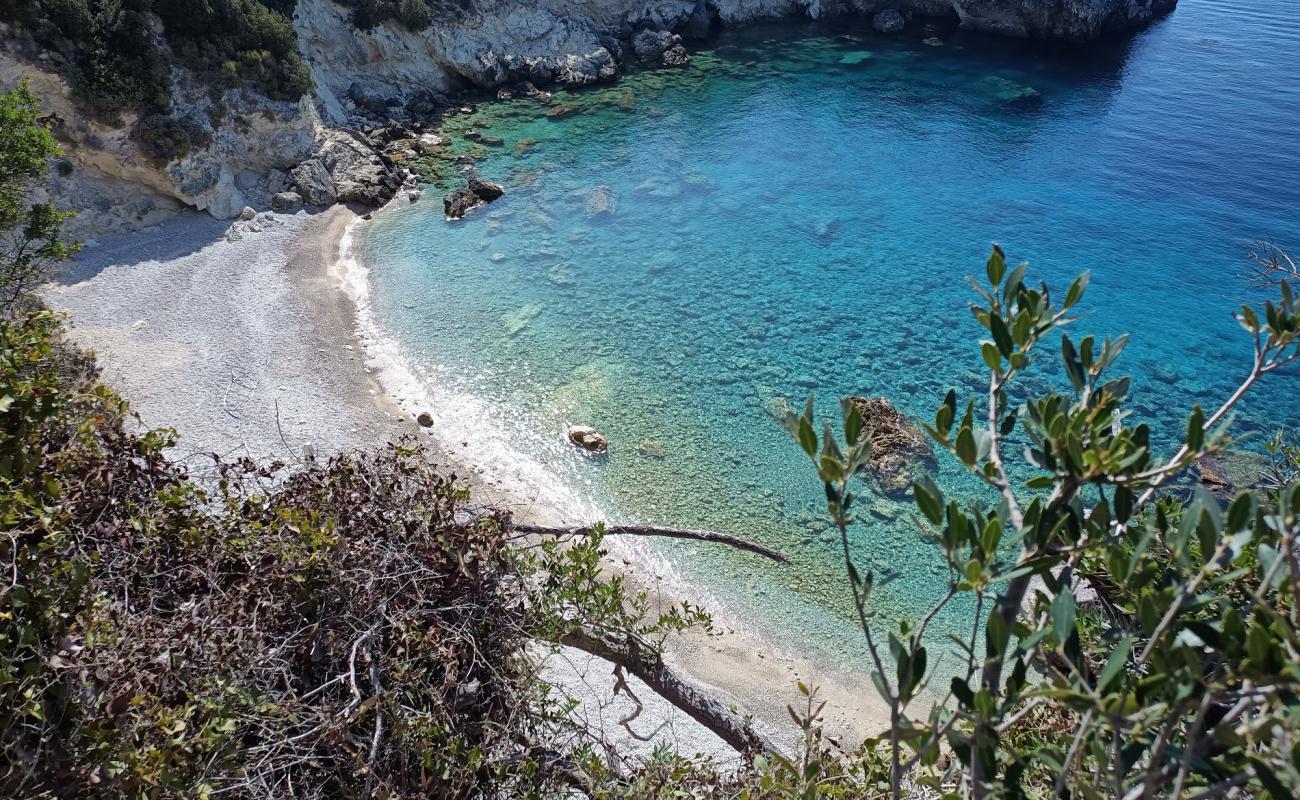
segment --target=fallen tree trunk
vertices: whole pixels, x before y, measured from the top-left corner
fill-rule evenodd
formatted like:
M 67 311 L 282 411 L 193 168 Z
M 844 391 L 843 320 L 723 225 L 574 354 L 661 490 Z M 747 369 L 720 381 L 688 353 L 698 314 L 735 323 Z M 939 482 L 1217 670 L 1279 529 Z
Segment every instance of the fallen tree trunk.
M 574 628 L 560 638 L 560 643 L 608 661 L 640 679 L 655 692 L 709 730 L 739 752 L 764 752 L 772 750 L 765 741 L 744 718 L 689 684 L 666 666 L 659 655 L 645 650 L 634 642 L 619 641 L 586 628 Z
M 626 535 L 683 539 L 722 544 L 760 555 L 782 564 L 789 563 L 789 559 L 779 551 L 761 544 L 728 534 L 710 531 L 653 526 L 629 525 L 605 525 L 604 535 Z M 518 533 L 551 536 L 583 536 L 592 533 L 593 525 L 548 526 L 525 524 L 514 524 L 512 529 Z

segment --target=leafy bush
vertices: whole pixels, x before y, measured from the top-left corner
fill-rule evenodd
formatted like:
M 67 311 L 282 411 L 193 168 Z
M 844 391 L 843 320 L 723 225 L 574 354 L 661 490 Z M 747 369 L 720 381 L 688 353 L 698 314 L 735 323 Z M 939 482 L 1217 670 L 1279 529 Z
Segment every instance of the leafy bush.
M 65 72 L 80 102 L 108 119 L 126 110 L 165 113 L 170 109 L 171 59 L 197 72 L 218 88 L 249 86 L 280 100 L 295 100 L 312 88 L 309 71 L 298 53 L 296 36 L 286 14 L 292 13 L 292 3 L 283 1 L 266 4 L 257 0 L 0 0 L 0 15 L 18 25 L 27 35 L 62 58 Z M 153 35 L 150 23 L 155 17 L 162 22 L 162 38 Z
M 61 154 L 47 126 L 37 122 L 40 111 L 39 101 L 24 82 L 19 87 L 0 95 L 0 313 L 7 311 L 45 280 L 53 265 L 72 256 L 78 247 L 61 237 L 61 226 L 72 214 L 56 211 L 50 203 L 29 203 L 28 198 L 33 188 L 41 181 L 50 160 Z
M 183 157 L 194 149 L 204 147 L 211 141 L 211 137 L 203 127 L 189 118 L 177 118 L 162 114 L 154 114 L 141 117 L 133 127 L 129 136 L 138 143 L 143 154 L 157 163 L 164 164 Z
M 1300 360 L 1300 301 L 1285 282 L 1260 314 L 1246 305 L 1237 316 L 1254 347 L 1254 360 L 1238 390 L 1210 415 L 1193 406 L 1182 445 L 1167 459 L 1156 456 L 1147 424 L 1134 420 L 1126 407 L 1131 379 L 1108 376 L 1127 340 L 1075 339 L 1065 332 L 1089 282 L 1083 274 L 1056 305 L 1048 289 L 1025 283 L 1025 265 L 1008 270 L 1001 249 L 994 248 L 973 314 L 991 336 L 979 346 L 989 377 L 988 393 L 961 405 L 952 391 L 937 410 L 929 436 L 993 490 L 996 500 L 963 506 L 927 478 L 913 484 L 920 525 L 939 546 L 948 567 L 948 593 L 930 614 L 884 634 L 869 613 L 873 576 L 858 570 L 847 530 L 854 521 L 853 477 L 869 458 L 872 437 L 853 402 L 843 402 L 844 443 L 827 427 L 819 440 L 810 401 L 803 415 L 790 414 L 787 425 L 824 480 L 829 511 L 840 532 L 846 572 L 871 657 L 871 678 L 895 722 L 878 743 L 889 750 L 889 792 L 898 798 L 911 780 L 947 796 L 1212 797 L 1239 791 L 1278 798 L 1300 796 L 1300 728 L 1293 709 L 1300 690 L 1300 558 L 1300 481 L 1237 495 L 1226 507 L 1200 486 L 1187 501 L 1165 491 L 1174 479 L 1226 445 L 1232 409 L 1255 382 Z M 925 634 L 932 615 L 958 595 L 974 595 L 977 616 L 956 675 L 936 673 Z M 1040 346 L 1059 333 L 1065 389 L 1012 402 L 1016 381 L 1038 362 Z M 1030 477 L 1014 481 L 1004 455 L 1018 430 Z M 919 716 L 908 711 L 930 681 L 948 684 L 944 699 Z M 1100 613 L 1081 611 L 1078 597 L 1085 587 L 1096 595 Z
M 431 25 L 433 20 L 433 13 L 429 0 L 343 0 L 342 4 L 353 8 L 352 20 L 356 28 L 363 30 L 369 30 L 390 20 L 395 20 L 410 30 L 416 32 L 423 31 Z
M 598 534 L 562 549 L 552 540 L 535 549 L 513 547 L 506 517 L 468 511 L 466 491 L 435 471 L 419 448 L 400 446 L 303 465 L 286 475 L 283 465 L 217 461 L 212 479 L 198 484 L 163 455 L 176 436 L 170 430 L 131 434 L 126 404 L 96 382 L 88 360 L 62 341 L 56 316 L 43 310 L 0 322 L 0 514 L 7 586 L 0 596 L 0 738 L 5 752 L 0 796 L 207 796 L 217 790 L 238 796 L 553 796 L 588 756 L 560 698 L 537 680 L 529 642 L 561 639 L 570 629 L 596 627 L 648 643 L 703 619 L 689 608 L 643 618 L 646 601 L 601 576 Z

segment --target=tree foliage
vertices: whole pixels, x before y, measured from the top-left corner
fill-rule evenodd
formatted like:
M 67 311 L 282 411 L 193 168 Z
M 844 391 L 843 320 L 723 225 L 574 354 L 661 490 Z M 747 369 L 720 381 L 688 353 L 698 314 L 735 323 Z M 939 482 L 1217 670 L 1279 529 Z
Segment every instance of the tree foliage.
M 811 406 L 786 422 L 824 481 L 829 511 L 840 531 L 845 567 L 871 657 L 871 680 L 891 710 L 893 725 L 879 742 L 889 753 L 889 787 L 895 798 L 913 781 L 950 796 L 1213 797 L 1239 790 L 1281 798 L 1300 794 L 1295 706 L 1300 686 L 1300 542 L 1300 481 L 1238 495 L 1225 506 L 1200 486 L 1187 498 L 1167 490 L 1195 462 L 1227 446 L 1232 409 L 1257 381 L 1300 360 L 1300 301 L 1285 282 L 1260 312 L 1244 305 L 1237 316 L 1255 351 L 1238 389 L 1210 414 L 1193 405 L 1181 445 L 1167 458 L 1157 455 L 1150 429 L 1127 409 L 1131 380 L 1111 373 L 1127 342 L 1067 334 L 1090 278 L 1082 274 L 1057 303 L 1047 287 L 1027 284 L 1025 264 L 1009 270 L 1000 248 L 994 248 L 973 314 L 988 334 L 979 351 L 989 375 L 987 394 L 962 401 L 950 391 L 927 429 L 932 439 L 988 486 L 994 498 L 986 503 L 958 504 L 928 478 L 914 483 L 918 522 L 939 546 L 948 568 L 948 593 L 921 621 L 902 620 L 892 631 L 869 613 L 873 575 L 858 570 L 847 529 L 854 523 L 852 478 L 870 456 L 870 443 L 855 405 L 843 403 L 844 445 L 839 444 L 828 423 L 819 440 Z M 935 613 L 961 594 L 975 597 L 976 618 L 956 675 L 936 673 L 925 633 Z M 1013 402 L 1017 380 L 1034 367 L 1055 337 L 1064 388 Z M 1016 433 L 1022 443 L 1028 477 L 1015 480 L 1004 458 Z M 911 710 L 928 683 L 943 680 L 942 699 L 920 714 Z M 1084 590 L 1096 594 L 1098 613 L 1079 605 Z
M 275 99 L 295 100 L 312 88 L 310 74 L 298 51 L 296 35 L 289 20 L 291 4 L 253 0 L 0 0 L 0 17 L 17 23 L 21 31 L 58 56 L 78 99 L 91 110 L 110 118 L 124 111 L 143 111 L 156 114 L 170 112 L 171 66 L 174 61 L 198 73 L 215 88 L 250 86 Z M 152 31 L 155 19 L 160 23 L 161 36 Z
M 60 226 L 73 214 L 58 211 L 49 203 L 31 203 L 28 198 L 31 191 L 43 178 L 50 159 L 59 155 L 60 151 L 47 127 L 38 122 L 40 102 L 25 83 L 0 95 L 0 311 L 7 310 L 47 278 L 52 266 L 71 257 L 79 247 L 63 237 Z

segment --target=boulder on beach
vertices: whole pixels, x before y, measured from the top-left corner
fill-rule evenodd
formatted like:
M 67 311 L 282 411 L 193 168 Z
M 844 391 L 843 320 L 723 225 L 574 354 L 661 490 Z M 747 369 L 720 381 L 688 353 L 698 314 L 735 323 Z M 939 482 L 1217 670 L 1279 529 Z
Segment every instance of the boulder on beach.
M 243 221 L 251 221 L 255 219 L 256 215 L 256 211 L 250 206 L 244 206 L 239 215 L 239 219 Z
M 892 34 L 901 32 L 905 26 L 905 20 L 902 14 L 899 10 L 891 8 L 887 8 L 878 12 L 873 18 L 872 25 L 878 32 L 886 34 Z
M 568 427 L 567 438 L 574 445 L 589 452 L 598 453 L 605 453 L 608 449 L 608 441 L 606 437 L 594 428 L 587 426 L 576 425 Z
M 897 497 L 904 496 L 921 472 L 935 468 L 937 464 L 924 433 L 900 412 L 884 397 L 854 397 L 850 399 L 857 408 L 862 418 L 863 426 L 860 440 L 869 438 L 872 443 L 871 456 L 866 469 L 886 494 Z
M 426 411 L 418 413 L 416 420 L 417 424 L 424 428 L 432 427 L 434 421 L 432 415 Z
M 271 200 L 271 207 L 273 211 L 284 213 L 290 213 L 298 211 L 303 207 L 304 203 L 303 197 L 296 192 L 288 191 L 276 193 Z
M 332 205 L 337 200 L 337 192 L 335 184 L 328 170 L 321 160 L 313 158 L 305 161 L 292 169 L 290 175 L 294 191 L 301 196 L 307 205 L 316 206 Z

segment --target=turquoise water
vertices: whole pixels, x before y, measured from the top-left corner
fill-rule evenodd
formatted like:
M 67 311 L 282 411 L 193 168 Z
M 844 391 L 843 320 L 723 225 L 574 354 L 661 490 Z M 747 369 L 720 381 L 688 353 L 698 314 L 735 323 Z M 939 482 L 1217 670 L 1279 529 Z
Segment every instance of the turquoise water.
M 1292 0 L 1238 3 L 1185 1 L 1178 12 L 1128 43 L 1112 43 L 1091 54 L 951 35 L 940 48 L 854 29 L 793 25 L 725 34 L 683 70 L 642 72 L 611 88 L 556 97 L 578 111 L 555 120 L 528 100 L 496 104 L 452 121 L 447 130 L 462 134 L 474 119 L 503 144 L 486 146 L 457 138 L 447 152 L 479 155 L 479 172 L 506 185 L 507 197 L 457 223 L 442 220 L 440 190 L 408 208 L 379 215 L 357 241 L 370 270 L 373 312 L 430 392 L 441 436 L 494 476 L 589 516 L 714 528 L 777 544 L 795 560 L 790 568 L 686 542 L 653 545 L 679 576 L 709 590 L 737 616 L 776 628 L 789 643 L 847 660 L 857 658 L 842 565 L 812 468 L 771 414 L 785 398 L 797 405 L 814 388 L 825 414 L 843 394 L 884 394 L 913 418 L 928 418 L 948 387 L 977 395 L 985 384 L 964 275 L 980 275 L 990 241 L 999 241 L 1038 276 L 1061 288 L 1079 270 L 1094 271 L 1083 329 L 1103 335 L 1134 334 L 1121 366 L 1137 373 L 1136 409 L 1169 438 L 1179 435 L 1191 403 L 1217 404 L 1243 372 L 1250 349 L 1229 312 L 1252 293 L 1242 278 L 1244 241 L 1267 238 L 1300 251 L 1300 69 L 1293 59 L 1300 28 Z M 860 565 L 891 577 L 872 600 L 881 618 L 916 617 L 944 590 L 940 559 L 907 520 L 907 506 L 872 497 L 854 534 Z M 1300 426 L 1296 373 L 1269 380 L 1244 409 L 1241 431 Z M 612 440 L 607 459 L 584 458 L 561 441 L 568 423 L 594 424 Z M 939 481 L 970 497 L 979 492 L 950 460 L 941 458 Z M 958 605 L 940 620 L 939 630 L 967 630 L 969 609 Z M 1028 385 L 1062 381 L 1054 368 Z

